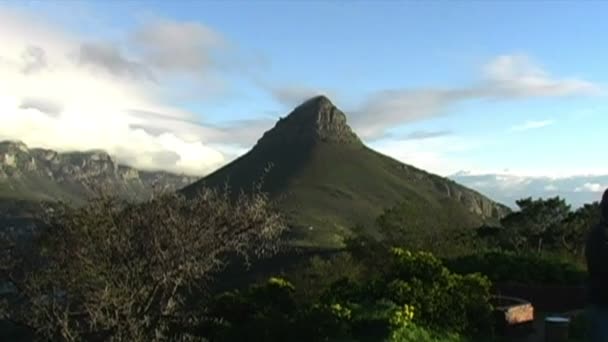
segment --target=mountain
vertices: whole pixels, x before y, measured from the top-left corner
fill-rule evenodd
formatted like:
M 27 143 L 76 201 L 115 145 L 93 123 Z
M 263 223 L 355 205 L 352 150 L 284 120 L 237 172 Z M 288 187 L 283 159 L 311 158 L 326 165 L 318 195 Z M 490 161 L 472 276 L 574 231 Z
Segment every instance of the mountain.
M 474 226 L 487 221 L 496 221 L 510 210 L 506 207 L 496 203 L 476 192 L 445 178 L 431 174 L 383 155 L 365 146 L 348 125 L 346 115 L 325 96 L 317 96 L 300 105 L 263 135 L 249 152 L 204 178 L 181 190 L 190 197 L 202 186 L 219 187 L 227 185 L 234 192 L 247 191 L 263 177 L 262 188 L 274 198 L 293 226 L 292 239 L 295 244 L 319 247 L 331 247 L 340 246 L 343 239 L 355 225 L 360 225 L 376 234 L 373 227 L 376 218 L 387 208 L 399 203 L 416 209 L 412 222 L 421 218 L 435 217 L 452 226 Z
M 28 202 L 66 200 L 81 204 L 88 196 L 92 195 L 95 188 L 103 188 L 121 197 L 139 200 L 151 194 L 153 187 L 172 191 L 183 187 L 193 182 L 196 178 L 162 172 L 141 171 L 115 162 L 108 153 L 101 151 L 59 153 L 51 150 L 38 148 L 29 148 L 24 143 L 16 141 L 2 141 L 0 145 L 0 202 L 0 209 L 16 206 L 7 202 L 14 201 Z
M 482 192 L 493 198 L 514 208 L 516 207 L 516 200 L 529 197 L 538 198 L 545 198 L 558 196 L 565 199 L 574 208 L 578 208 L 588 203 L 599 201 L 604 190 L 608 188 L 608 175 L 578 175 L 560 178 L 519 176 L 506 174 L 473 174 L 466 172 L 460 172 L 447 177 L 453 180 Z

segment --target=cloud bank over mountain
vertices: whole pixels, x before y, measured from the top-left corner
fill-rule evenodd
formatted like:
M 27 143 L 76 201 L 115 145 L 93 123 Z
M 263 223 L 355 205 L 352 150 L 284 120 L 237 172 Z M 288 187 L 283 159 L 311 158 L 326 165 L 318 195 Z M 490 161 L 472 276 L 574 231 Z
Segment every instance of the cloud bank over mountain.
M 197 23 L 160 20 L 145 23 L 135 31 L 127 34 L 131 49 L 123 49 L 113 41 L 92 41 L 57 28 L 20 11 L 1 9 L 0 14 L 0 42 L 0 120 L 0 139 L 21 140 L 31 146 L 44 147 L 61 151 L 72 150 L 104 149 L 120 160 L 140 169 L 160 169 L 197 175 L 205 174 L 233 158 L 234 144 L 251 143 L 262 130 L 257 122 L 236 122 L 232 128 L 200 123 L 200 116 L 170 104 L 166 99 L 174 90 L 164 86 L 177 77 L 194 82 L 210 78 L 209 87 L 214 87 L 213 79 L 230 67 L 226 59 L 217 59 L 231 54 L 230 45 L 220 34 Z M 245 124 L 251 133 L 243 137 Z
M 473 174 L 465 172 L 461 172 L 448 177 L 464 185 L 478 190 L 487 195 L 491 198 L 511 207 L 516 207 L 515 201 L 526 197 L 543 198 L 559 196 L 568 200 L 569 204 L 576 208 L 581 206 L 586 203 L 591 203 L 600 200 L 604 190 L 608 189 L 608 175 L 587 175 L 558 178 L 540 177 L 529 177 L 504 174 Z

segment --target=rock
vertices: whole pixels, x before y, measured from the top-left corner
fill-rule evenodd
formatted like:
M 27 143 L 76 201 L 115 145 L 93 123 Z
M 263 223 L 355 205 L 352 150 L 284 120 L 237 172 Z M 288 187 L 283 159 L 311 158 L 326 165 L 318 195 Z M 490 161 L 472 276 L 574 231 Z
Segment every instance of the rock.
M 163 172 L 144 172 L 125 165 L 118 165 L 106 151 L 71 152 L 61 153 L 47 149 L 35 148 L 30 149 L 23 142 L 5 141 L 0 143 L 0 198 L 20 198 L 24 197 L 38 199 L 71 199 L 82 200 L 90 193 L 92 188 L 104 188 L 119 196 L 134 196 L 138 198 L 143 198 L 150 194 L 153 185 L 157 185 L 164 190 L 176 190 L 196 181 L 196 177 L 190 177 Z
M 274 128 L 266 132 L 258 142 L 258 146 L 268 144 L 276 145 L 296 143 L 315 143 L 321 141 L 334 143 L 357 144 L 363 144 L 358 137 L 347 124 L 346 115 L 339 109 L 325 96 L 317 96 L 306 101 L 296 108 L 285 118 L 281 118 L 277 123 Z

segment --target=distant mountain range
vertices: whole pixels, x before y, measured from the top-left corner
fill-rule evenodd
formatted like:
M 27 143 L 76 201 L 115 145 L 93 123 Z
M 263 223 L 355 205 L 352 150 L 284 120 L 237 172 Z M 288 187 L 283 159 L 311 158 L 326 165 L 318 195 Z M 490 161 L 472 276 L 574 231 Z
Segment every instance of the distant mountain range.
M 16 141 L 2 141 L 0 145 L 0 200 L 47 201 L 65 200 L 77 203 L 81 203 L 94 193 L 96 188 L 103 188 L 118 196 L 135 200 L 140 200 L 151 194 L 153 188 L 172 191 L 180 188 L 196 180 L 195 178 L 163 172 L 141 171 L 128 166 L 117 164 L 109 154 L 103 151 L 71 152 L 61 153 L 47 149 L 35 148 L 29 148 L 24 143 Z
M 508 208 L 493 201 L 475 191 L 460 185 L 453 181 L 421 170 L 388 157 L 366 147 L 348 125 L 346 115 L 332 104 L 327 97 L 319 96 L 306 101 L 295 109 L 286 117 L 279 120 L 273 128 L 266 132 L 251 150 L 234 161 L 183 190 L 185 194 L 191 195 L 202 186 L 221 187 L 228 184 L 233 191 L 248 190 L 263 177 L 263 189 L 279 200 L 280 207 L 292 223 L 293 240 L 298 244 L 327 247 L 339 246 L 352 227 L 359 225 L 366 227 L 373 233 L 375 219 L 387 208 L 400 203 L 414 209 L 411 219 L 412 224 L 431 218 L 453 228 L 477 226 L 484 222 L 497 220 L 508 212 Z
M 544 198 L 558 196 L 566 199 L 573 208 L 577 208 L 586 203 L 591 203 L 600 200 L 603 192 L 608 186 L 608 175 L 575 176 L 562 178 L 536 177 L 528 177 L 500 174 L 485 174 L 477 175 L 465 172 L 461 172 L 448 177 L 455 181 L 482 192 L 491 198 L 514 208 L 516 207 L 515 201 L 519 199 L 529 197 L 538 198 L 540 197 Z

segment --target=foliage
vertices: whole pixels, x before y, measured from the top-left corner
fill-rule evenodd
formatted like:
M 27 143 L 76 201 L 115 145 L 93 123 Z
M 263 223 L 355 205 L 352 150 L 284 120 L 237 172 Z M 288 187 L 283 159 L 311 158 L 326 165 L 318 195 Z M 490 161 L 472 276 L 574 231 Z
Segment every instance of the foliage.
M 405 327 L 410 324 L 414 317 L 414 307 L 406 304 L 401 307 L 394 310 L 391 317 L 389 318 L 389 322 L 392 327 L 399 328 Z
M 487 278 L 478 274 L 457 275 L 452 273 L 443 265 L 441 261 L 429 253 L 421 252 L 414 253 L 400 249 L 394 249 L 395 263 L 387 288 L 387 296 L 397 303 L 410 304 L 416 308 L 417 315 L 415 321 L 430 327 L 434 327 L 443 330 L 475 334 L 489 333 L 491 329 L 491 305 L 489 304 L 491 283 Z
M 392 341 L 406 341 L 421 340 L 436 341 L 443 340 L 458 341 L 460 333 L 475 336 L 488 336 L 492 334 L 493 323 L 489 301 L 490 281 L 477 274 L 464 276 L 451 273 L 442 265 L 441 261 L 429 253 L 393 249 L 381 254 L 388 257 L 384 262 L 388 265 L 380 275 L 363 280 L 344 278 L 331 283 L 315 301 L 296 301 L 297 288 L 285 280 L 272 279 L 261 285 L 252 286 L 245 290 L 231 292 L 218 297 L 210 307 L 209 316 L 223 324 L 204 329 L 212 340 L 219 341 L 247 340 L 252 341 L 313 341 L 340 340 L 375 341 L 388 339 Z M 431 331 L 446 331 L 454 334 L 438 334 Z
M 221 323 L 206 329 L 212 340 L 231 341 L 241 340 L 262 341 L 266 340 L 276 341 L 288 338 L 292 318 L 296 312 L 296 304 L 293 298 L 294 287 L 284 279 L 278 278 L 271 278 L 265 284 L 252 286 L 244 291 L 235 291 L 222 294 L 209 304 L 208 314 L 212 317 L 221 318 Z
M 423 252 L 412 252 L 397 248 L 392 250 L 391 257 L 383 261 L 387 265 L 382 276 L 359 283 L 344 279 L 333 284 L 321 299 L 326 302 L 339 302 L 366 308 L 370 311 L 377 310 L 379 303 L 392 303 L 392 308 L 385 310 L 385 320 L 390 320 L 390 312 L 405 305 L 415 308 L 414 321 L 423 325 L 443 330 L 475 334 L 488 333 L 491 326 L 490 283 L 486 278 L 478 274 L 461 276 L 450 272 L 442 265 L 441 261 L 429 253 Z
M 463 342 L 468 341 L 462 336 L 455 333 L 439 333 L 419 326 L 414 324 L 409 325 L 392 331 L 388 340 L 390 342 Z
M 217 319 L 221 323 L 199 327 L 199 333 L 207 338 L 216 341 L 282 341 L 291 340 L 306 341 L 315 340 L 319 341 L 347 336 L 349 327 L 348 323 L 352 314 L 350 309 L 338 303 L 327 304 L 309 303 L 305 305 L 298 306 L 294 297 L 294 286 L 284 279 L 272 278 L 264 284 L 252 286 L 244 290 L 230 292 L 219 296 L 209 305 L 208 316 Z
M 143 204 L 132 204 L 102 194 L 82 207 L 74 208 L 60 204 L 46 220 L 46 226 L 34 240 L 34 248 L 20 254 L 14 249 L 9 253 L 12 264 L 3 269 L 3 278 L 13 283 L 18 290 L 18 298 L 11 303 L 9 318 L 32 328 L 40 337 L 56 341 L 106 340 L 151 341 L 188 339 L 185 328 L 193 318 L 188 300 L 192 291 L 200 291 L 229 258 L 242 255 L 247 261 L 250 256 L 262 256 L 275 251 L 277 238 L 283 229 L 282 219 L 272 210 L 271 204 L 263 193 L 244 195 L 232 201 L 226 193 L 204 189 L 191 201 L 177 194 L 162 194 Z
M 539 255 L 535 253 L 519 253 L 507 251 L 486 251 L 488 252 L 475 253 L 468 255 L 446 260 L 446 266 L 452 271 L 461 274 L 467 274 L 477 272 L 482 273 L 494 282 L 509 283 L 507 282 L 526 284 L 547 284 L 580 285 L 586 280 L 586 271 L 579 265 L 556 257 Z
M 583 255 L 587 235 L 590 229 L 600 223 L 601 213 L 599 202 L 595 202 L 591 204 L 587 204 L 573 212 L 562 222 L 562 224 L 556 232 L 558 236 L 562 247 L 569 253 L 574 256 L 579 257 Z
M 317 255 L 312 257 L 304 263 L 297 266 L 294 271 L 286 276 L 296 289 L 296 297 L 299 302 L 315 302 L 319 300 L 323 292 L 333 283 L 341 279 L 358 280 L 363 278 L 365 273 L 362 265 L 354 259 L 350 253 L 340 252 L 327 257 L 323 257 Z
M 570 206 L 566 204 L 565 200 L 558 197 L 553 198 L 532 200 L 532 198 L 521 199 L 516 202 L 520 210 L 511 214 L 504 218 L 501 222 L 507 231 L 515 231 L 515 234 L 508 235 L 509 241 L 515 250 L 535 249 L 538 253 L 542 252 L 544 243 L 548 243 L 555 242 L 555 232 L 561 224 L 568 216 L 570 212 Z
M 580 259 L 583 255 L 584 247 L 587 234 L 591 227 L 599 223 L 600 217 L 599 203 L 587 204 L 573 211 L 565 201 L 558 197 L 544 199 L 540 198 L 535 200 L 527 198 L 516 201 L 521 210 L 512 213 L 501 219 L 501 227 L 489 227 L 485 226 L 477 230 L 479 238 L 489 246 L 518 252 L 535 251 L 538 255 L 546 252 L 562 254 L 566 254 L 576 259 Z

